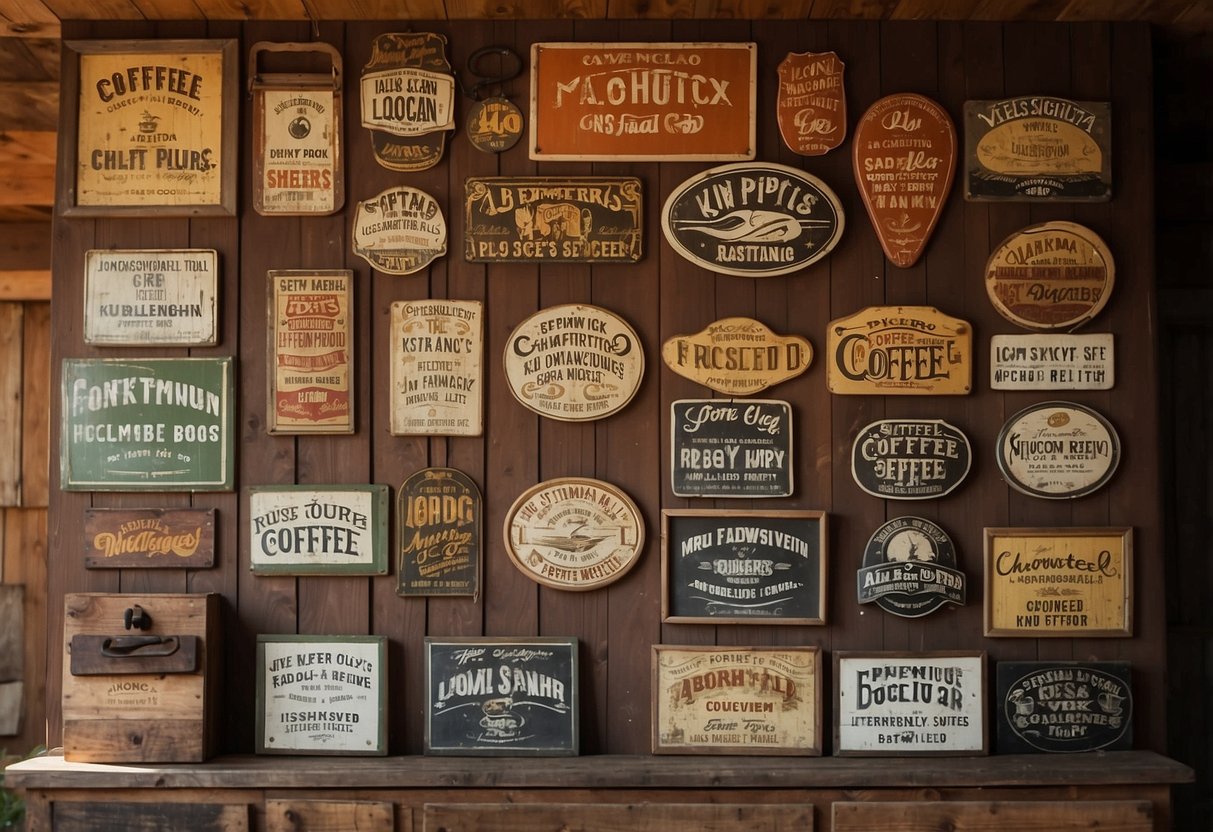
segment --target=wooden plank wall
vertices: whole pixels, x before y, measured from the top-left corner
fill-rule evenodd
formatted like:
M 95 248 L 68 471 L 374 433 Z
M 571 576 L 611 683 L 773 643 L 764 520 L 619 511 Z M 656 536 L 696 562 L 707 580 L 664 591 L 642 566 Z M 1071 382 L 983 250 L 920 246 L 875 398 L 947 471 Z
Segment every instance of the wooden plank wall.
M 1165 750 L 1163 554 L 1158 487 L 1152 224 L 1151 32 L 1141 24 L 563 20 L 320 24 L 315 35 L 342 51 L 346 69 L 347 208 L 332 219 L 263 218 L 251 211 L 249 101 L 242 100 L 242 189 L 238 219 L 58 219 L 55 230 L 53 370 L 68 356 L 186 355 L 188 351 L 96 349 L 82 344 L 82 257 L 89 247 L 214 247 L 222 262 L 222 342 L 187 354 L 238 358 L 238 486 L 273 483 L 400 482 L 425 465 L 452 465 L 472 475 L 486 497 L 486 564 L 482 600 L 397 598 L 394 578 L 255 577 L 247 570 L 246 498 L 236 494 L 146 495 L 67 493 L 51 488 L 49 699 L 52 726 L 58 725 L 62 597 L 68 591 L 215 591 L 225 596 L 226 663 L 225 749 L 249 752 L 253 743 L 253 657 L 256 633 L 375 633 L 390 637 L 390 745 L 392 753 L 418 753 L 422 742 L 422 638 L 426 635 L 572 635 L 582 640 L 582 746 L 585 753 L 648 753 L 650 644 L 815 644 L 827 649 L 985 649 L 993 659 L 1129 659 L 1135 668 L 1137 747 Z M 452 64 L 461 69 L 474 48 L 507 43 L 526 56 L 533 41 L 757 41 L 759 45 L 759 159 L 797 165 L 825 179 L 841 196 L 849 222 L 836 253 L 801 274 L 758 281 L 710 274 L 677 257 L 661 238 L 658 213 L 666 194 L 706 163 L 531 163 L 522 145 L 498 157 L 478 153 L 456 132 L 439 167 L 403 176 L 377 166 L 358 118 L 357 78 L 376 33 L 407 29 L 446 33 Z M 1116 199 L 1105 205 L 965 204 L 958 183 L 925 257 L 911 270 L 886 264 L 851 177 L 850 145 L 823 158 L 801 159 L 782 147 L 774 121 L 775 67 L 788 51 L 836 49 L 845 61 L 850 125 L 880 95 L 911 90 L 939 99 L 959 124 L 965 99 L 1044 93 L 1113 102 Z M 930 304 L 975 324 L 975 393 L 966 397 L 831 397 L 820 355 L 808 373 L 771 391 L 793 403 L 797 493 L 787 500 L 707 502 L 673 498 L 669 487 L 667 413 L 671 400 L 711 394 L 661 366 L 659 344 L 726 315 L 756 316 L 777 331 L 803 333 L 821 351 L 828 321 L 872 304 Z M 990 335 L 1019 331 L 996 314 L 985 296 L 981 273 L 991 247 L 1023 225 L 1050 219 L 1076 220 L 1092 226 L 1114 249 L 1119 275 L 1113 300 L 1092 329 L 1117 335 L 1117 390 L 1073 395 L 1110 416 L 1126 447 L 1121 469 L 1107 489 L 1077 501 L 1041 501 L 1011 492 L 999 477 L 991 449 L 1005 417 L 1054 393 L 991 393 L 986 360 Z M 659 510 L 704 505 L 725 508 L 814 508 L 830 512 L 829 624 L 822 627 L 663 625 L 660 620 Z M 984 639 L 980 620 L 982 526 L 1123 525 L 1136 528 L 1135 638 L 1129 639 Z M 461 197 L 466 176 L 597 174 L 640 176 L 646 187 L 646 257 L 637 265 L 469 265 L 460 257 Z M 266 435 L 264 310 L 267 269 L 349 267 L 356 272 L 358 426 L 354 436 L 291 438 Z M 612 309 L 633 323 L 644 341 L 649 370 L 637 398 L 622 412 L 598 423 L 566 424 L 539 418 L 515 403 L 502 380 L 499 359 L 511 328 L 539 307 L 586 301 Z M 608 589 L 569 594 L 539 586 L 514 569 L 501 546 L 502 519 L 517 494 L 538 480 L 567 475 L 595 475 L 627 490 L 647 517 L 649 544 L 638 567 Z M 487 419 L 483 438 L 424 439 L 389 436 L 387 397 L 389 308 L 392 301 L 427 297 L 473 298 L 487 302 Z M 970 582 L 970 605 L 913 622 L 855 606 L 854 577 L 866 539 L 884 519 L 921 513 L 950 531 Z M 906 505 L 869 498 L 850 480 L 848 454 L 856 430 L 881 417 L 944 418 L 967 431 L 976 453 L 965 487 L 942 500 Z M 79 552 L 83 510 L 89 506 L 188 505 L 219 510 L 217 566 L 200 571 L 85 571 Z M 419 276 L 377 275 L 349 251 L 354 203 L 403 181 L 433 194 L 445 208 L 452 252 Z M 239 37 L 242 56 L 255 40 L 309 40 L 314 30 L 305 23 L 64 23 L 64 37 Z M 509 85 L 515 101 L 526 98 L 526 76 Z

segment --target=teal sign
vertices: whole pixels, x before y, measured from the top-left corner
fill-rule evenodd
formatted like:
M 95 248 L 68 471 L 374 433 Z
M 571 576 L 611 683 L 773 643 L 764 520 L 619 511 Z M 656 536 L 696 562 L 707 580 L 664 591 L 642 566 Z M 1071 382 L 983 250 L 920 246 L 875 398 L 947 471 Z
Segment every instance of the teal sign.
M 231 491 L 234 483 L 232 428 L 234 421 L 233 362 L 231 358 L 158 359 L 64 359 L 62 369 L 61 486 L 64 490 L 155 491 Z

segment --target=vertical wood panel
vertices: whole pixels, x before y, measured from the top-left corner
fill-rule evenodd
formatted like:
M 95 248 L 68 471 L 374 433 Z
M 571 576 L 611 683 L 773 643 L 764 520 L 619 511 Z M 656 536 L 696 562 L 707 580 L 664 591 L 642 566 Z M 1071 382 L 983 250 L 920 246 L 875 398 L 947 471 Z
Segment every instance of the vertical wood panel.
M 23 413 L 21 427 L 21 459 L 22 505 L 26 507 L 46 507 L 49 496 L 48 476 L 49 458 L 51 320 L 50 303 L 25 303 L 24 326 L 22 345 L 23 367 L 22 375 L 23 393 Z
M 22 500 L 22 482 L 21 449 L 23 416 L 23 373 L 22 350 L 24 309 L 21 302 L 0 302 L 0 507 L 19 506 Z
M 41 625 L 47 615 L 47 509 L 8 509 L 3 512 L 3 567 L 4 583 L 24 586 L 24 637 L 22 663 L 24 670 L 23 715 L 20 733 L 15 738 L 5 739 L 2 743 L 13 753 L 26 754 L 38 745 L 47 743 L 48 687 L 58 692 L 58 686 L 49 686 L 47 672 L 47 632 Z

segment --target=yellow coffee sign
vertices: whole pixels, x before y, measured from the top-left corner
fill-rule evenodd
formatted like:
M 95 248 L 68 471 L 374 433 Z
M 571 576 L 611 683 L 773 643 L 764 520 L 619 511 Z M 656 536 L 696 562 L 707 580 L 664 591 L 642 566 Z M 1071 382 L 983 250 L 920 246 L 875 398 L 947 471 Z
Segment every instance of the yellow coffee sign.
M 949 316 L 932 307 L 869 307 L 852 315 L 829 322 L 827 334 L 827 387 L 834 394 L 896 395 L 900 394 L 943 395 L 967 394 L 971 388 L 972 360 L 972 328 L 966 321 Z
M 758 320 L 742 317 L 730 317 L 713 322 L 700 332 L 692 335 L 677 335 L 667 340 L 662 349 L 662 357 L 669 368 L 680 375 L 729 396 L 743 396 L 756 393 L 799 375 L 807 370 L 813 357 L 813 350 L 809 341 L 797 335 L 779 336 Z

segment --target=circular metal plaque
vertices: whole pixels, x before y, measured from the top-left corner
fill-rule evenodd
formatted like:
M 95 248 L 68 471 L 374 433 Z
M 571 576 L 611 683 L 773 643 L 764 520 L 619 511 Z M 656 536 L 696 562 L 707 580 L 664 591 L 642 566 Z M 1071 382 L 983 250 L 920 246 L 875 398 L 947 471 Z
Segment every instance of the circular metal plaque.
M 922 617 L 931 613 L 948 603 L 963 605 L 966 599 L 965 576 L 957 567 L 957 558 L 954 545 L 945 531 L 932 521 L 920 517 L 905 516 L 890 520 L 875 530 L 865 549 L 862 565 L 857 574 L 858 603 L 875 603 L 886 612 L 908 618 Z
M 577 591 L 591 590 L 612 583 L 629 571 L 642 553 L 644 541 L 644 524 L 638 508 L 628 496 L 611 484 L 591 478 L 559 478 L 537 484 L 518 497 L 505 516 L 504 531 L 507 551 L 516 567 L 536 582 L 558 589 Z
M 1102 415 L 1087 407 L 1070 402 L 1052 401 L 1029 406 L 1012 416 L 1002 428 L 997 441 L 997 464 L 1008 484 L 1022 493 L 1041 498 L 1058 499 L 1081 497 L 1102 488 L 1114 474 L 1120 458 L 1120 441 L 1115 429 Z
M 469 141 L 476 149 L 491 153 L 500 153 L 512 148 L 523 134 L 523 116 L 518 107 L 504 97 L 494 97 L 477 102 L 468 113 L 466 131 Z

